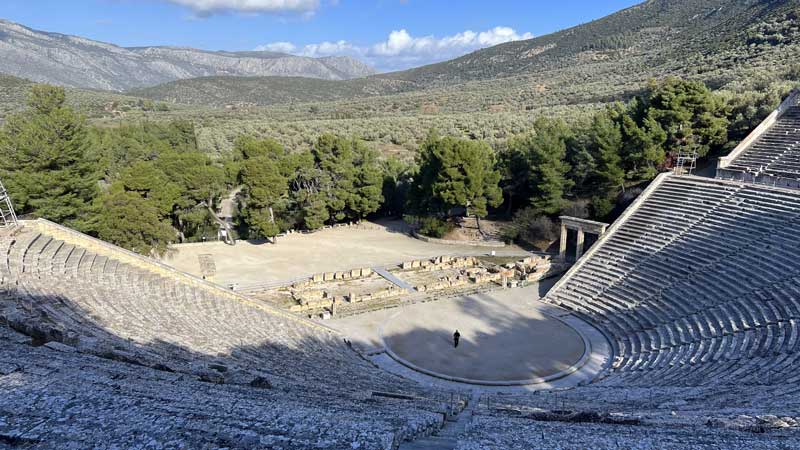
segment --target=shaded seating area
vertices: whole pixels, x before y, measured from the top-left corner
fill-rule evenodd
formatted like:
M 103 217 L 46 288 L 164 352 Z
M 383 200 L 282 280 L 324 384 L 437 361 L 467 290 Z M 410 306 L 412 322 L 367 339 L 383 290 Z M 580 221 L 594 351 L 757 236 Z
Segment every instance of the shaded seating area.
M 69 442 L 80 447 L 109 440 L 120 445 L 137 441 L 143 433 L 158 441 L 193 448 L 215 442 L 221 447 L 336 448 L 392 448 L 392 444 L 432 433 L 463 406 L 449 390 L 427 388 L 380 370 L 353 351 L 337 333 L 322 326 L 237 295 L 83 235 L 29 221 L 16 228 L 3 230 L 0 239 L 0 273 L 2 277 L 0 308 L 0 416 L 14 419 L 0 422 L 0 434 L 39 446 L 61 448 Z M 59 425 L 65 416 L 80 415 L 83 420 L 68 427 Z M 37 433 L 19 434 L 39 423 Z M 373 396 L 374 392 L 395 393 L 399 396 Z

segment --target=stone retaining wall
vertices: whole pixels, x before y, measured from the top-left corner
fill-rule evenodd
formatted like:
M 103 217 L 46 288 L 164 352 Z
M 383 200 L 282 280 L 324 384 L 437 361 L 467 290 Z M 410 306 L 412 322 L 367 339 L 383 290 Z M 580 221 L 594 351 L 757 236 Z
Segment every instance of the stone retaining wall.
M 435 244 L 450 245 L 456 245 L 480 247 L 495 248 L 501 248 L 506 246 L 505 242 L 488 240 L 486 241 L 460 241 L 441 239 L 429 237 L 420 234 L 415 231 L 412 231 L 412 236 L 422 241 Z

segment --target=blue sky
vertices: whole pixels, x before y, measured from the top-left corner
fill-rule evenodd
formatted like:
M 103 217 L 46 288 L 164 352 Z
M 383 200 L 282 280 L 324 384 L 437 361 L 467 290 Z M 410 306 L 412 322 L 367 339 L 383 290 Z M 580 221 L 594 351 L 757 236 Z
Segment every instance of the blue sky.
M 210 50 L 240 50 L 269 49 L 310 56 L 349 55 L 362 59 L 383 71 L 406 68 L 452 58 L 476 49 L 506 41 L 542 35 L 597 18 L 639 2 L 634 0 L 563 0 L 557 1 L 507 0 L 220 0 L 1 0 L 0 17 L 37 29 L 76 35 L 126 46 L 168 45 L 193 47 Z

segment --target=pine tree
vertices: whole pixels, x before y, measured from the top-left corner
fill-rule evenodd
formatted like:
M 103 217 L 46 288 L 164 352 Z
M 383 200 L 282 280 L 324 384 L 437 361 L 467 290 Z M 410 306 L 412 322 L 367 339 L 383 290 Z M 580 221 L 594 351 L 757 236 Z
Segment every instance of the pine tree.
M 45 218 L 81 228 L 80 219 L 97 193 L 98 172 L 96 163 L 88 155 L 90 141 L 85 120 L 65 104 L 64 89 L 45 85 L 37 85 L 32 88 L 26 111 L 10 116 L 0 132 L 0 173 L 19 212 Z
M 666 155 L 664 147 L 667 138 L 667 134 L 661 127 L 659 123 L 650 117 L 646 117 L 642 126 L 639 126 L 630 115 L 622 116 L 623 152 L 628 170 L 628 177 L 635 180 L 649 180 L 655 177 L 658 171 L 658 166 L 664 162 Z
M 615 189 L 620 189 L 624 187 L 625 173 L 621 165 L 622 134 L 618 126 L 611 118 L 609 112 L 605 111 L 594 116 L 590 133 L 591 144 L 597 162 L 596 173 L 602 192 L 607 193 Z
M 563 121 L 555 121 L 544 119 L 538 119 L 534 125 L 535 133 L 512 141 L 509 145 L 526 154 L 531 171 L 530 180 L 532 195 L 531 204 L 540 214 L 554 214 L 560 211 L 566 203 L 564 197 L 566 193 L 572 186 L 572 181 L 565 177 L 571 168 L 565 160 L 566 154 L 566 140 L 568 131 Z
M 87 230 L 101 239 L 142 254 L 163 254 L 169 241 L 175 240 L 176 232 L 162 216 L 158 207 L 152 202 L 135 192 L 127 191 L 120 185 L 114 185 L 108 192 L 97 198 L 93 205 L 91 219 L 87 221 L 86 226 Z
M 285 200 L 288 194 L 288 178 L 283 175 L 279 169 L 279 162 L 267 156 L 259 156 L 244 162 L 241 177 L 246 197 L 246 210 L 245 219 L 251 232 L 258 236 L 269 238 L 274 238 L 281 230 L 276 220 L 275 213 L 278 203 Z
M 502 191 L 499 186 L 500 173 L 495 166 L 495 158 L 492 149 L 484 142 L 466 140 L 449 137 L 440 138 L 432 133 L 419 152 L 420 173 L 415 188 L 415 198 L 421 199 L 420 204 L 428 208 L 427 213 L 446 212 L 456 207 L 464 207 L 468 215 L 484 218 L 488 213 L 488 207 L 498 207 L 502 202 Z
M 351 198 L 350 210 L 351 210 L 355 219 L 360 220 L 369 214 L 377 211 L 383 203 L 384 199 L 382 192 L 383 174 L 378 160 L 378 156 L 376 151 L 369 148 L 361 142 L 354 143 L 354 192 Z
M 249 230 L 254 237 L 261 237 L 273 239 L 281 232 L 280 219 L 277 215 L 278 207 L 288 201 L 290 168 L 293 162 L 282 146 L 273 140 L 257 140 L 250 138 L 244 138 L 237 141 L 235 153 L 245 160 L 241 163 L 240 182 L 243 186 L 246 206 L 244 213 L 244 218 Z
M 701 81 L 687 81 L 672 77 L 660 83 L 651 81 L 645 103 L 647 110 L 647 118 L 656 121 L 666 133 L 666 150 L 670 152 L 689 151 L 696 151 L 699 156 L 705 156 L 711 148 L 720 146 L 727 142 L 727 130 L 728 124 L 726 107 L 721 98 L 715 95 Z

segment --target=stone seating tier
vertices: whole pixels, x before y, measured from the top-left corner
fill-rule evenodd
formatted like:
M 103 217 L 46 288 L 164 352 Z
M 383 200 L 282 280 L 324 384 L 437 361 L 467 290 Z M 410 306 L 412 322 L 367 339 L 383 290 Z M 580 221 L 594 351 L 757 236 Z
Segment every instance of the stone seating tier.
M 800 308 L 800 261 L 791 256 L 800 249 L 800 196 L 784 190 L 694 177 L 668 176 L 614 233 L 600 242 L 586 261 L 546 297 L 548 301 L 579 312 L 598 325 L 614 340 L 613 347 L 618 350 L 611 374 L 604 383 L 618 378 L 639 385 L 688 385 L 732 381 L 729 374 L 738 373 L 736 381 L 744 384 L 762 382 L 768 374 L 775 381 L 782 376 L 795 376 L 790 363 L 799 351 L 797 321 Z M 716 379 L 709 379 L 708 374 L 720 373 Z
M 45 416 L 44 408 L 62 394 L 90 402 L 95 395 L 106 405 L 95 413 L 86 413 L 87 422 L 70 430 L 58 427 L 56 418 L 72 413 L 54 411 L 48 432 L 58 435 L 62 443 L 73 442 L 94 423 L 99 430 L 105 414 L 119 414 L 118 432 L 123 434 L 125 413 L 109 403 L 119 402 L 119 409 L 138 394 L 149 398 L 140 411 L 150 408 L 165 421 L 188 420 L 187 414 L 166 418 L 176 410 L 194 411 L 190 393 L 199 381 L 223 386 L 220 401 L 231 406 L 229 411 L 213 411 L 214 400 L 197 400 L 209 405 L 207 420 L 230 427 L 238 418 L 239 399 L 250 398 L 251 411 L 239 411 L 252 419 L 268 413 L 278 428 L 256 428 L 255 437 L 291 436 L 284 448 L 317 448 L 329 440 L 344 449 L 361 442 L 367 448 L 390 448 L 400 440 L 435 431 L 456 407 L 448 390 L 426 387 L 379 370 L 350 349 L 338 334 L 307 321 L 276 312 L 253 301 L 224 295 L 224 290 L 189 281 L 186 276 L 138 259 L 136 265 L 127 262 L 132 258 L 105 248 L 95 249 L 66 240 L 30 223 L 0 237 L 0 318 L 0 347 L 11 354 L 0 365 L 0 417 L 19 417 L 19 410 Z M 149 378 L 173 377 L 169 383 L 181 383 L 173 394 L 149 394 L 153 388 L 115 398 L 109 383 L 89 381 L 86 385 L 46 390 L 37 404 L 21 407 L 43 384 L 60 382 L 43 376 L 22 384 L 26 387 L 2 394 L 11 385 L 1 370 L 11 363 L 40 374 L 63 373 L 68 380 L 67 368 L 75 369 L 69 384 L 95 376 L 92 367 L 104 364 L 124 362 L 125 370 L 137 372 L 126 384 L 150 385 Z M 43 360 L 28 358 L 29 346 L 13 347 L 5 337 L 11 332 L 8 326 L 24 333 Z M 366 399 L 374 391 L 401 393 L 414 399 L 411 409 L 406 402 Z M 191 442 L 192 427 L 203 428 L 201 421 L 195 420 L 175 436 L 176 442 Z M 0 432 L 26 428 L 0 419 Z M 171 407 L 161 408 L 146 405 L 164 399 L 168 395 Z M 254 386 L 268 385 L 271 395 L 253 394 Z M 47 348 L 66 352 L 62 359 L 47 356 Z M 47 432 L 30 441 L 41 445 Z M 140 375 L 138 367 L 154 375 Z

